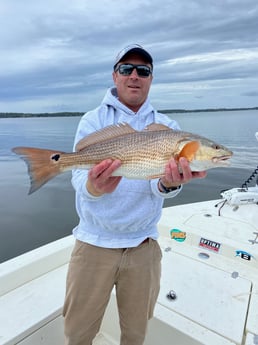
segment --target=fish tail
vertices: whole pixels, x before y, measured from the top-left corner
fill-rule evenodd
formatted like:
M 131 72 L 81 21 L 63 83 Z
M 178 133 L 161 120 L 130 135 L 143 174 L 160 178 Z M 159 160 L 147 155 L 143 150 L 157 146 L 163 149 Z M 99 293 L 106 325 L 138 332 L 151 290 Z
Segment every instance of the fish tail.
M 64 152 L 45 149 L 34 148 L 26 147 L 16 147 L 11 150 L 15 153 L 21 156 L 22 159 L 26 162 L 28 169 L 28 173 L 30 177 L 30 182 L 31 184 L 30 189 L 28 194 L 32 194 L 34 192 L 46 183 L 51 179 L 62 172 L 59 161 L 60 157 Z

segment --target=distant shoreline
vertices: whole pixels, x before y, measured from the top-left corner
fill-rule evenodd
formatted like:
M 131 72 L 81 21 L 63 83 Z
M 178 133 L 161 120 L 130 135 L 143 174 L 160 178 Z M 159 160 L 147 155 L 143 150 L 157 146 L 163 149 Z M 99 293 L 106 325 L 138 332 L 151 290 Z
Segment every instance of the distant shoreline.
M 3 118 L 17 118 L 22 117 L 20 118 L 35 117 L 67 117 L 80 116 L 84 115 L 87 111 L 83 112 L 66 112 L 44 113 L 26 113 L 4 112 L 0 112 L 0 119 Z M 187 109 L 171 109 L 157 110 L 160 112 L 165 114 L 170 113 L 187 113 L 208 112 L 229 111 L 233 111 L 254 110 L 258 110 L 258 107 L 252 107 L 250 108 L 228 108 L 196 109 L 189 110 Z

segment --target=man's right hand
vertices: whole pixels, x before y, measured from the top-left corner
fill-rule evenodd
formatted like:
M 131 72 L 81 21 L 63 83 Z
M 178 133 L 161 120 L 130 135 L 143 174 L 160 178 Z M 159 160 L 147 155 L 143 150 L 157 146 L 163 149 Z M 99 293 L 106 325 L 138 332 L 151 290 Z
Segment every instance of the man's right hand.
M 86 185 L 88 192 L 94 196 L 100 196 L 106 193 L 112 193 L 116 188 L 120 181 L 122 177 L 120 176 L 112 176 L 112 173 L 121 166 L 121 160 L 116 160 L 106 159 L 96 165 L 89 171 L 88 178 Z

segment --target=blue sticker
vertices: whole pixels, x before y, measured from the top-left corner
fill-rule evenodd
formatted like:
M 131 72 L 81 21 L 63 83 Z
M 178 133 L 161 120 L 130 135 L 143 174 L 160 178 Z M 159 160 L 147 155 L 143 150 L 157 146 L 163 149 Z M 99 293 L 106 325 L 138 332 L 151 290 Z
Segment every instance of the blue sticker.
M 238 256 L 245 260 L 249 261 L 252 259 L 250 258 L 254 258 L 255 257 L 251 254 L 245 251 L 240 250 L 236 250 L 236 256 Z

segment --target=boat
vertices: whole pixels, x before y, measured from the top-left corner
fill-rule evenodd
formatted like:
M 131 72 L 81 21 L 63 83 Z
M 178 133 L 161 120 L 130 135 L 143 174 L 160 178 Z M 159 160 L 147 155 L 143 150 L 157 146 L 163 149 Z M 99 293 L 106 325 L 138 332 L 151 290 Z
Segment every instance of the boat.
M 145 345 L 258 345 L 258 170 L 258 166 L 247 181 L 240 187 L 222 191 L 218 199 L 175 206 L 164 208 L 159 225 L 160 236 L 159 241 L 163 253 L 162 266 L 161 287 L 153 318 L 150 320 Z M 60 345 L 64 343 L 62 309 L 65 292 L 65 282 L 68 264 L 75 238 L 71 235 L 38 248 L 2 263 L 0 267 L 0 345 Z M 120 332 L 115 295 L 113 290 L 100 330 L 93 345 L 119 345 Z M 256 178 L 255 186 L 247 186 Z

